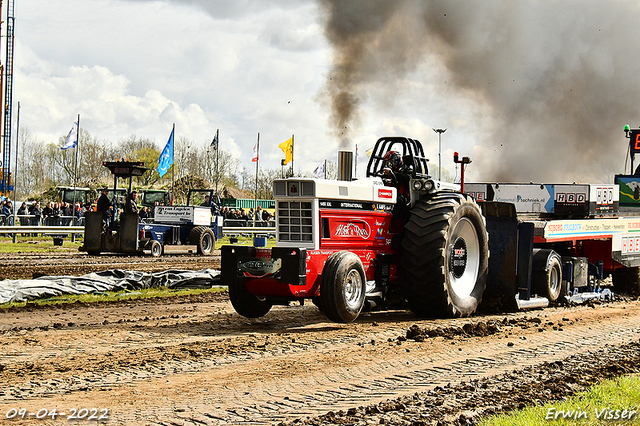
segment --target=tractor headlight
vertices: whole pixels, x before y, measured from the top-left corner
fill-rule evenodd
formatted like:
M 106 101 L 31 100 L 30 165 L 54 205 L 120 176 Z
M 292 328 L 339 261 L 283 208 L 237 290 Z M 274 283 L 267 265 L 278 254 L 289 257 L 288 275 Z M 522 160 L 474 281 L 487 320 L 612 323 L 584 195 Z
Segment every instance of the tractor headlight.
M 421 191 L 423 189 L 423 185 L 422 181 L 418 180 L 415 180 L 412 182 L 413 190 L 417 191 Z
M 434 187 L 434 185 L 433 181 L 429 180 L 428 180 L 424 182 L 424 186 L 423 186 L 426 191 L 431 191 Z

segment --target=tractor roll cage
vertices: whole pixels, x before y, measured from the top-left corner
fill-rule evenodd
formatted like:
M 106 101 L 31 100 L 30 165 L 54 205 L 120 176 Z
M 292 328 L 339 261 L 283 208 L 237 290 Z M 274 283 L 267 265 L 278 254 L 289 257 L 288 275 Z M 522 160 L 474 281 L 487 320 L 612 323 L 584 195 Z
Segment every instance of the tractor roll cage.
M 381 137 L 375 144 L 367 165 L 366 177 L 383 177 L 382 171 L 384 164 L 384 158 L 385 154 L 393 149 L 395 145 L 402 145 L 402 150 L 396 149 L 402 156 L 403 162 L 407 165 L 412 165 L 413 177 L 428 177 L 428 160 L 424 155 L 422 144 L 417 140 L 404 137 Z

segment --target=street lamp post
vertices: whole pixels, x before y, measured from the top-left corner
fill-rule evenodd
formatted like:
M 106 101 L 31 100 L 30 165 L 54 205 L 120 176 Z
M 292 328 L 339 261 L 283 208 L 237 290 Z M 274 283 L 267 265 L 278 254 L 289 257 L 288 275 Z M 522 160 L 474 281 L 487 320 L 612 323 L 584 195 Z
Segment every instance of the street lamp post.
M 437 129 L 433 128 L 434 132 L 438 133 L 439 146 L 438 153 L 439 164 L 438 165 L 439 168 L 438 173 L 438 180 L 441 180 L 441 135 L 448 129 Z

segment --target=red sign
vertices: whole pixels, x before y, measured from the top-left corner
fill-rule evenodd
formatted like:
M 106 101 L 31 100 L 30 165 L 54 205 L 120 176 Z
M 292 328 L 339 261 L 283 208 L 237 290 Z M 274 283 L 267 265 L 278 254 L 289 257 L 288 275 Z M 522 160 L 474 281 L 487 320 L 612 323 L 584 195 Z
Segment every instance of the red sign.
M 378 189 L 378 197 L 381 198 L 388 199 L 392 199 L 393 197 L 393 191 L 389 189 Z
M 640 153 L 640 131 L 639 129 L 635 129 L 630 131 L 629 135 L 630 141 L 630 151 L 632 155 L 635 155 L 636 153 Z
M 355 219 L 349 222 L 338 223 L 333 234 L 337 237 L 356 237 L 364 239 L 368 239 L 371 234 L 371 229 L 369 223 L 364 220 Z

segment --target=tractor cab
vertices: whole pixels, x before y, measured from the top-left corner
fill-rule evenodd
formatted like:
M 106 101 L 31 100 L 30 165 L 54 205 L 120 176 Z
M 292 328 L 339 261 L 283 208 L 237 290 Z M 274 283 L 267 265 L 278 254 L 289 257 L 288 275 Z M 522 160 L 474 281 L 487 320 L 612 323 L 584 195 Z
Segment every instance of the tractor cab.
M 369 177 L 380 177 L 384 179 L 390 179 L 390 172 L 395 174 L 401 171 L 408 174 L 413 178 L 418 177 L 428 178 L 428 160 L 424 155 L 423 148 L 420 142 L 413 139 L 402 137 L 388 137 L 386 138 L 380 138 L 376 143 L 368 162 L 366 176 Z
M 422 145 L 418 140 L 402 137 L 384 137 L 377 140 L 367 165 L 366 177 L 380 177 L 385 185 L 396 187 L 399 195 L 398 204 L 405 203 L 410 207 L 415 205 L 418 200 L 430 198 L 433 194 L 443 191 L 449 191 L 460 192 L 460 185 L 439 181 L 431 177 L 428 172 L 428 160 L 425 156 Z
M 167 205 L 171 204 L 171 198 L 168 190 L 160 189 L 139 189 L 139 205 L 146 207 L 153 207 L 157 205 Z
M 209 189 L 190 189 L 188 193 L 187 200 L 187 206 L 195 206 L 210 207 L 213 215 L 215 215 L 219 213 L 221 205 L 221 201 L 219 197 L 215 192 L 215 190 Z

